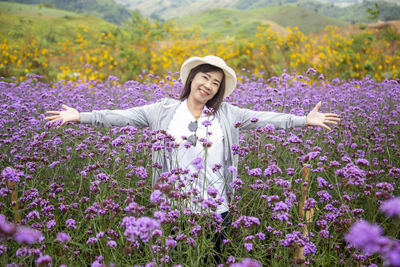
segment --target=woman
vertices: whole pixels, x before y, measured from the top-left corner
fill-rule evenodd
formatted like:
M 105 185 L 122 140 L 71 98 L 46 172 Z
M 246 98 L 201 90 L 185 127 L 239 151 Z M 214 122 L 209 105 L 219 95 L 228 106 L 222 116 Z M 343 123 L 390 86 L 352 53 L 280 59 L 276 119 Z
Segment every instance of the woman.
M 60 126 L 68 122 L 91 123 L 89 124 L 105 127 L 130 125 L 136 127 L 148 127 L 153 130 L 164 130 L 175 138 L 175 142 L 180 145 L 170 154 L 163 151 L 154 151 L 152 160 L 158 163 L 159 168 L 153 171 L 153 186 L 157 181 L 158 175 L 174 168 L 179 167 L 190 170 L 190 173 L 198 173 L 199 178 L 188 183 L 186 190 L 191 191 L 196 190 L 203 199 L 209 199 L 211 195 L 217 193 L 218 204 L 217 213 L 225 217 L 228 211 L 228 204 L 233 193 L 233 189 L 229 185 L 234 178 L 235 172 L 231 170 L 236 167 L 238 162 L 238 155 L 233 155 L 231 147 L 239 142 L 239 129 L 251 129 L 265 126 L 270 123 L 277 128 L 282 128 L 286 129 L 295 127 L 318 126 L 331 130 L 326 124 L 336 124 L 340 120 L 336 114 L 318 112 L 321 102 L 306 116 L 296 116 L 282 113 L 254 111 L 240 108 L 224 102 L 223 98 L 229 96 L 235 88 L 237 80 L 235 73 L 221 58 L 214 56 L 192 57 L 185 61 L 181 68 L 180 77 L 184 86 L 184 90 L 179 100 L 171 99 L 164 99 L 152 104 L 125 110 L 105 110 L 79 113 L 76 109 L 62 105 L 64 111 L 50 111 L 46 113 L 54 115 L 44 118 L 53 122 L 62 121 Z M 186 203 L 196 209 L 200 208 L 198 204 Z

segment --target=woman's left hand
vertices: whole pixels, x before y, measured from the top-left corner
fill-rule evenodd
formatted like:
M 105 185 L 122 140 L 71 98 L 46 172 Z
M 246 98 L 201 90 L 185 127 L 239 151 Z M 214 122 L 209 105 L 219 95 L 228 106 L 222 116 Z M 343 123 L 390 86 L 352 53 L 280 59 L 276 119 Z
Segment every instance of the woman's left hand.
M 330 130 L 332 129 L 326 125 L 328 124 L 337 124 L 341 120 L 340 119 L 337 114 L 331 113 L 322 113 L 318 112 L 318 111 L 321 106 L 321 100 L 309 113 L 306 117 L 306 126 L 318 126 L 326 128 L 326 129 Z

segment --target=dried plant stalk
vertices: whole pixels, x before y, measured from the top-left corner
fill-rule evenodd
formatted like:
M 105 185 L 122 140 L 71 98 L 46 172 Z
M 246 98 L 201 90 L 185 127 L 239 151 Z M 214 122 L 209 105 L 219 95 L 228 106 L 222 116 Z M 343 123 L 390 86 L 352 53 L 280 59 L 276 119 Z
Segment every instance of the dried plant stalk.
M 305 224 L 305 226 L 303 230 L 303 234 L 305 237 L 308 233 L 310 229 L 309 230 L 309 226 L 312 222 L 312 220 L 314 213 L 314 209 L 306 210 L 305 212 L 304 208 L 307 197 L 308 186 L 309 176 L 310 171 L 308 167 L 303 167 L 302 172 L 302 176 L 303 180 L 306 184 L 302 186 L 302 193 L 301 198 L 299 204 L 299 217 Z M 304 267 L 305 263 L 305 258 L 303 254 L 304 249 L 305 248 L 298 245 L 296 246 L 295 257 L 295 264 L 299 264 Z
M 18 224 L 19 222 L 20 224 L 20 213 L 18 208 L 18 204 L 17 202 L 18 196 L 15 184 L 15 182 L 10 182 L 9 180 L 8 185 L 9 188 L 12 192 L 11 197 L 13 213 L 14 217 L 14 223 Z

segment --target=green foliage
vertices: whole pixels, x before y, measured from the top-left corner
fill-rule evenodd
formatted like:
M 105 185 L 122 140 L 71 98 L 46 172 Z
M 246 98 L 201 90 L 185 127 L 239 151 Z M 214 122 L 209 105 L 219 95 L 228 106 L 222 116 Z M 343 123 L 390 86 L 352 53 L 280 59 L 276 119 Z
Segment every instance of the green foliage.
M 344 7 L 340 7 L 336 5 L 323 3 L 319 1 L 312 0 L 308 0 L 299 2 L 299 5 L 303 7 L 311 10 L 315 10 L 322 14 L 338 19 L 346 21 L 354 24 L 355 23 L 366 22 L 374 20 L 374 18 L 367 18 L 372 14 L 369 14 L 368 10 L 376 11 L 375 3 L 371 1 L 365 1 L 348 6 Z M 378 18 L 383 21 L 394 20 L 400 20 L 400 6 L 396 4 L 383 1 L 379 1 L 379 11 Z
M 384 40 L 391 42 L 395 41 L 399 41 L 400 40 L 400 36 L 399 34 L 394 28 L 390 27 L 387 27 L 383 29 L 380 35 L 381 35 Z
M 39 4 L 40 9 L 44 7 L 49 8 L 57 8 L 76 12 L 89 14 L 93 16 L 98 17 L 112 23 L 116 24 L 121 25 L 130 18 L 131 12 L 123 6 L 114 2 L 113 0 L 75 0 L 71 1 L 57 0 L 19 0 L 9 1 L 5 0 L 8 2 L 15 2 L 27 4 Z
M 369 14 L 368 19 L 372 20 L 376 22 L 378 21 L 380 13 L 380 10 L 378 5 L 375 1 L 374 6 L 374 8 L 367 8 L 366 10 L 368 14 Z
M 272 6 L 256 9 L 246 10 L 242 11 L 233 9 L 213 9 L 181 17 L 176 19 L 176 23 L 182 28 L 190 28 L 195 25 L 199 25 L 204 29 L 203 36 L 210 35 L 213 31 L 223 36 L 236 36 L 244 34 L 248 36 L 254 35 L 257 30 L 257 25 L 269 23 L 264 21 L 272 21 L 282 26 L 280 30 L 287 26 L 292 27 L 297 26 L 304 33 L 308 33 L 317 31 L 321 31 L 328 25 L 344 26 L 348 24 L 346 23 L 300 7 L 288 5 L 284 6 Z M 232 22 L 227 24 L 227 21 Z

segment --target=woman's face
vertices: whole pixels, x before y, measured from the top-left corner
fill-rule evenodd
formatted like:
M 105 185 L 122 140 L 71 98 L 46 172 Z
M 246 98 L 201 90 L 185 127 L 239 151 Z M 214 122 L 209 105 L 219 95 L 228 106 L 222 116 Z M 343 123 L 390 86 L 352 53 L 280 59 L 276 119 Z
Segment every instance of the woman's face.
M 191 84 L 191 89 L 189 97 L 193 100 L 198 103 L 205 104 L 214 97 L 217 93 L 223 78 L 223 73 L 220 71 L 212 71 L 206 73 L 202 72 L 198 72 L 194 77 Z

